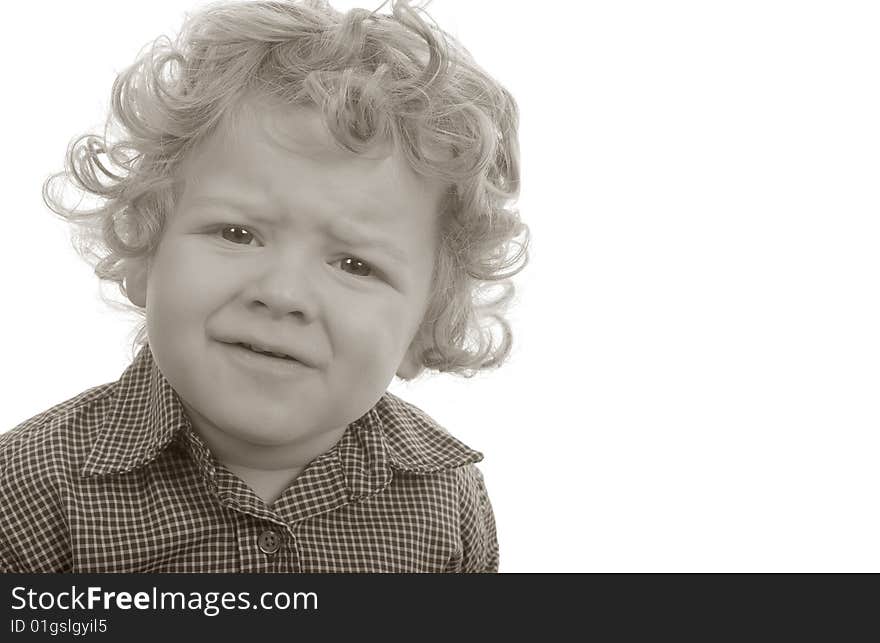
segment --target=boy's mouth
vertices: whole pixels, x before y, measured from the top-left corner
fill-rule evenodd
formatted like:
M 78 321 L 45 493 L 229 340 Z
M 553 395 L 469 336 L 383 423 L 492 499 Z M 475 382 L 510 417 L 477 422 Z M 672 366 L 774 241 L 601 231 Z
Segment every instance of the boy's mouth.
M 288 355 L 276 352 L 260 349 L 250 344 L 244 343 L 238 343 L 234 345 L 244 348 L 261 355 L 288 360 L 296 362 L 296 359 Z

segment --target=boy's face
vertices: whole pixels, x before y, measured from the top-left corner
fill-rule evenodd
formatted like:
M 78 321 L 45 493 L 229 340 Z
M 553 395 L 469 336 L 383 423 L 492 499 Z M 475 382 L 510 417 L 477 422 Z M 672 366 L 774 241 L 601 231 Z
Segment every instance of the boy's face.
M 146 306 L 149 343 L 159 367 L 180 396 L 197 428 L 208 426 L 228 442 L 267 446 L 295 445 L 332 432 L 336 440 L 347 425 L 370 409 L 384 392 L 396 372 L 409 377 L 418 371 L 407 354 L 427 306 L 437 240 L 437 211 L 444 186 L 416 176 L 397 151 L 387 157 L 379 150 L 368 159 L 333 150 L 316 111 L 284 108 L 262 100 L 250 100 L 230 137 L 218 133 L 194 150 L 182 170 L 186 184 L 174 214 L 168 219 L 158 249 L 142 277 L 130 279 L 127 290 L 133 302 Z M 242 345 L 288 355 L 291 359 L 262 355 Z

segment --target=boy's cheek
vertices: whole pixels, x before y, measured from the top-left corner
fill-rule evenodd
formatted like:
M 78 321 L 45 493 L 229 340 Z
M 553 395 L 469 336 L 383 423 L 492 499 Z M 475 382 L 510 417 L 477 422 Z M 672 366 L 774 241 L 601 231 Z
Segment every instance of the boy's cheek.
M 157 304 L 172 304 L 183 310 L 198 308 L 199 302 L 206 302 L 220 297 L 232 287 L 234 275 L 229 268 L 228 262 L 213 260 L 202 252 L 188 252 L 185 244 L 170 243 L 157 254 L 151 273 L 149 288 L 153 291 L 150 295 L 150 299 Z
M 410 330 L 407 321 L 402 313 L 395 315 L 381 314 L 372 316 L 367 319 L 361 318 L 363 323 L 357 324 L 347 336 L 347 348 L 350 354 L 354 355 L 365 372 L 372 372 L 376 376 L 391 379 L 411 342 L 414 331 Z

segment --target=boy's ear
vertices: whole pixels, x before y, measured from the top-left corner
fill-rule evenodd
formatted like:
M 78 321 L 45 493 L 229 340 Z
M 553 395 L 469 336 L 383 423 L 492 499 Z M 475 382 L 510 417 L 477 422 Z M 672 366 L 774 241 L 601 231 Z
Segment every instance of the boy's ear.
M 413 341 L 406 353 L 396 373 L 399 378 L 406 380 L 411 380 L 418 376 L 422 371 L 423 367 L 420 359 L 417 359 L 419 345 L 417 341 Z
M 124 283 L 125 294 L 133 304 L 142 308 L 146 307 L 147 280 L 148 274 L 148 261 L 144 258 L 126 260 Z

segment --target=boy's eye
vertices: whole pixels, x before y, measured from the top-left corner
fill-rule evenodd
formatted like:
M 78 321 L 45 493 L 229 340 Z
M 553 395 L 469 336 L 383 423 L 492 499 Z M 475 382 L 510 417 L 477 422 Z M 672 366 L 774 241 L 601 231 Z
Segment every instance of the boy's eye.
M 236 225 L 224 225 L 221 229 L 221 234 L 224 239 L 233 243 L 244 245 L 249 245 L 251 241 L 255 239 L 254 235 L 247 229 Z
M 353 257 L 346 257 L 340 261 L 340 265 L 343 271 L 348 272 L 356 276 L 367 277 L 372 275 L 372 267 L 365 262 Z

